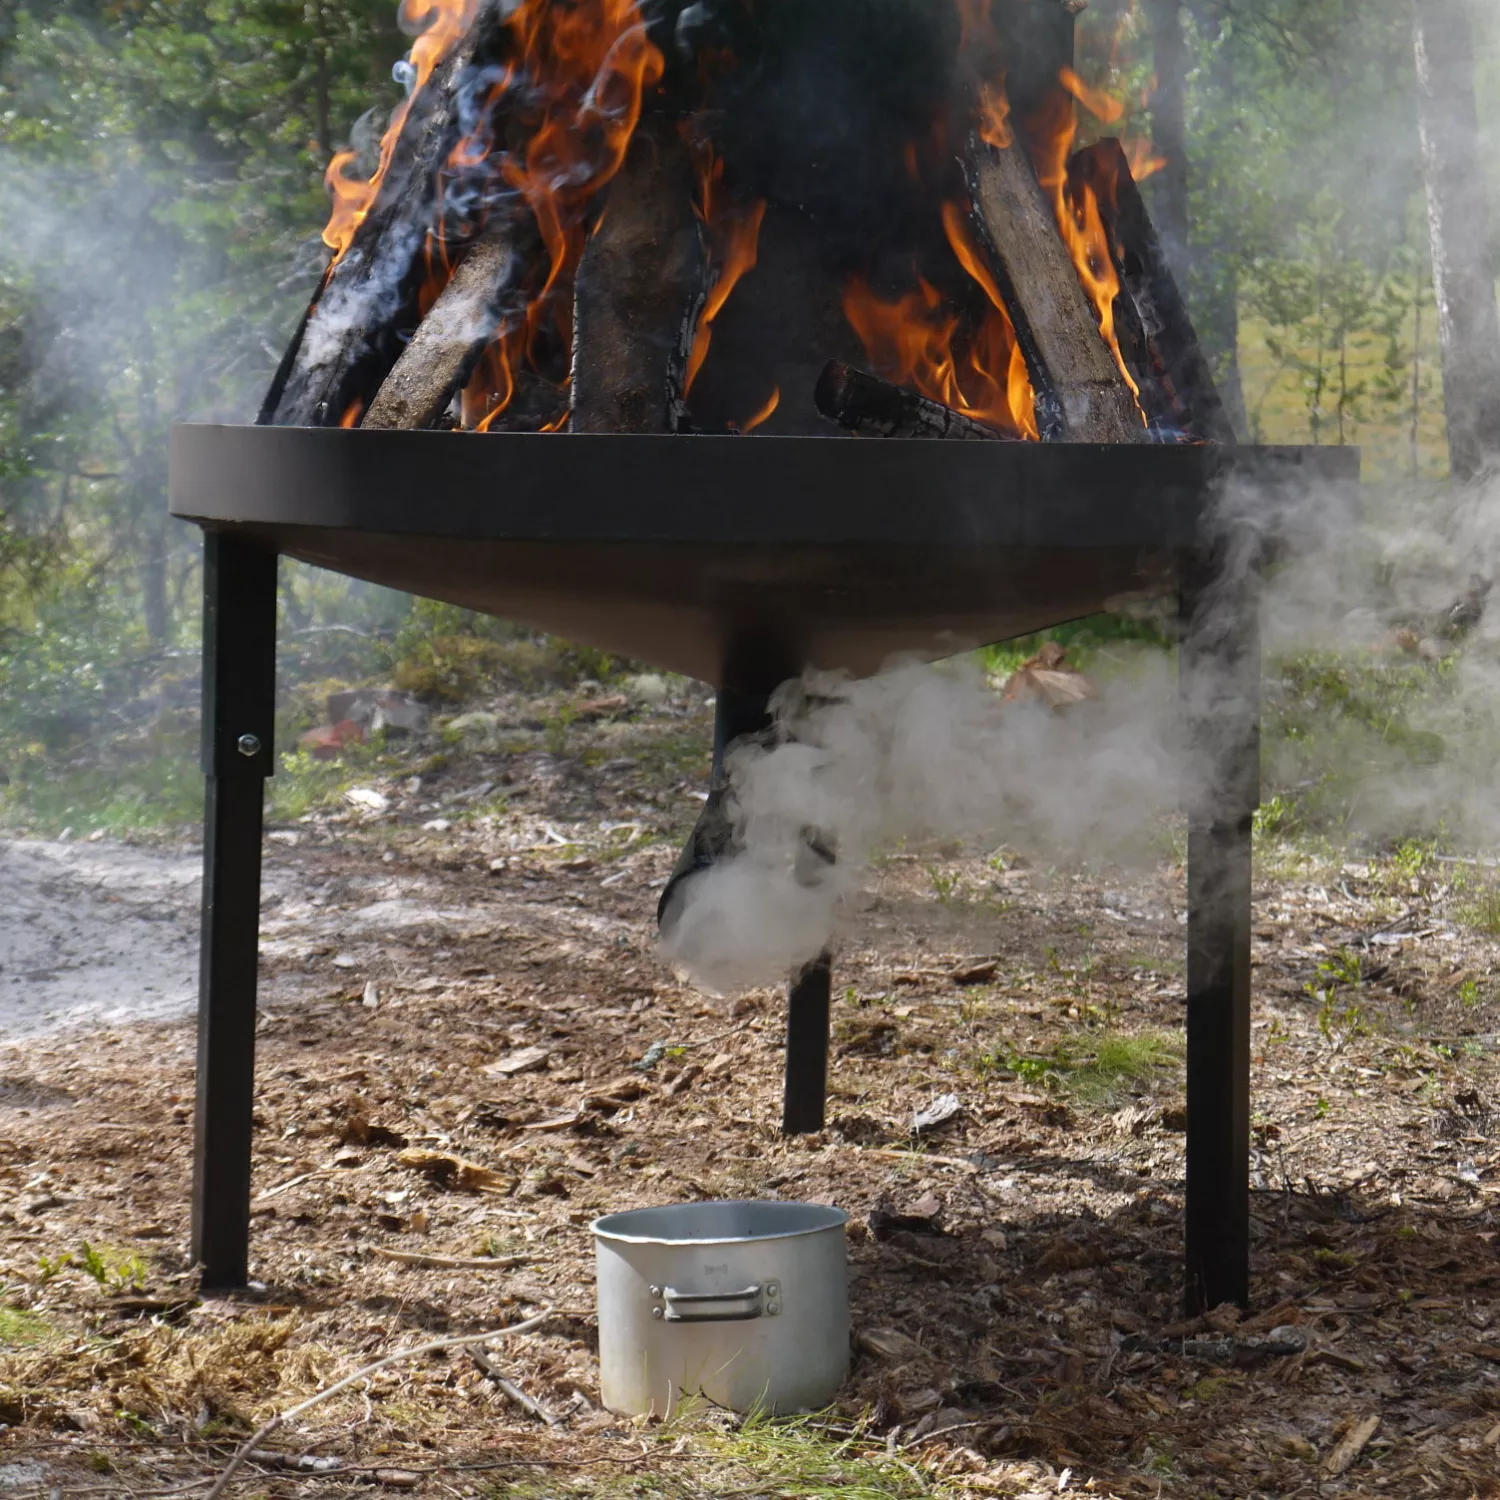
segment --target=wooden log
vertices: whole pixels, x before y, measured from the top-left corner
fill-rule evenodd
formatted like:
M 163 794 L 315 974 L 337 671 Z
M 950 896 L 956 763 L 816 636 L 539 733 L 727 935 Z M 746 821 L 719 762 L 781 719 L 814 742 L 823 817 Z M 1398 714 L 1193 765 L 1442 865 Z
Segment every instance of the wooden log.
M 571 425 L 574 432 L 676 432 L 683 413 L 683 384 L 697 319 L 706 295 L 707 260 L 701 225 L 694 208 L 694 172 L 690 153 L 669 118 L 659 116 L 642 119 L 620 172 L 611 184 L 600 224 L 587 243 L 576 275 Z
M 262 415 L 276 425 L 336 426 L 355 402 L 369 402 L 403 351 L 402 333 L 414 327 L 422 250 L 437 213 L 438 175 L 460 136 L 459 100 L 471 67 L 498 59 L 505 48 L 510 7 L 505 0 L 484 0 L 470 29 L 435 70 L 413 101 L 377 197 L 342 260 L 330 270 L 300 331 L 273 410 Z
M 1236 435 L 1172 272 L 1167 253 L 1153 225 L 1119 142 L 1108 137 L 1076 153 L 1069 163 L 1070 180 L 1093 188 L 1123 293 L 1115 305 L 1139 330 L 1143 360 L 1140 366 L 1143 404 L 1154 424 L 1197 439 L 1232 444 Z
M 1022 147 L 1017 143 L 995 148 L 974 136 L 970 141 L 965 163 L 980 239 L 985 245 L 1038 394 L 1038 414 L 1044 437 L 1078 442 L 1125 443 L 1146 441 L 1149 436 L 1134 398 L 1110 349 L 1106 346 L 1052 212 Z
M 848 430 L 886 437 L 1002 441 L 1019 441 L 1010 434 L 1001 432 L 946 405 L 907 390 L 838 360 L 829 361 L 816 387 L 815 402 L 820 413 Z
M 360 425 L 365 428 L 428 428 L 440 417 L 499 328 L 528 249 L 540 248 L 533 221 L 527 215 L 520 230 L 514 221 L 492 224 L 467 250 L 448 283 L 385 380 Z

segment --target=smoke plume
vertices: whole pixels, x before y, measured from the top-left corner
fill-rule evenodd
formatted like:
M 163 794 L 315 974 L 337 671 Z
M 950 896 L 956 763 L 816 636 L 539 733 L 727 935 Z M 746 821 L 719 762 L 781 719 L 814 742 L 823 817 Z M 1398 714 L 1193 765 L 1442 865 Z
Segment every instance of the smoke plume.
M 972 847 L 1001 844 L 1053 863 L 1113 862 L 1160 854 L 1164 819 L 1188 805 L 1201 786 L 1214 747 L 1186 740 L 1170 653 L 1145 650 L 1127 659 L 1117 652 L 1095 699 L 1055 710 L 1037 702 L 1006 702 L 967 659 L 937 666 L 904 661 L 865 681 L 813 673 L 783 686 L 773 701 L 776 734 L 741 746 L 727 758 L 727 809 L 737 836 L 729 855 L 684 879 L 663 923 L 662 954 L 706 990 L 728 993 L 785 979 L 839 938 L 876 852 L 902 839 L 961 839 Z M 1318 709 L 1317 774 L 1339 786 L 1342 824 L 1326 832 L 1360 841 L 1432 829 L 1480 842 L 1500 838 L 1500 784 L 1492 763 L 1500 719 L 1500 621 L 1483 609 L 1500 537 L 1500 481 L 1458 492 L 1320 485 L 1290 491 L 1238 485 L 1225 497 L 1219 517 L 1242 537 L 1212 595 L 1234 608 L 1240 571 L 1257 555 L 1264 561 L 1260 609 L 1268 679 L 1264 762 L 1267 798 L 1309 750 L 1296 734 L 1281 736 L 1283 662 L 1326 659 L 1326 672 L 1351 674 Z M 1393 672 L 1415 684 L 1384 726 L 1358 706 L 1362 671 L 1382 690 Z M 1211 696 L 1239 691 L 1228 678 L 1205 685 Z

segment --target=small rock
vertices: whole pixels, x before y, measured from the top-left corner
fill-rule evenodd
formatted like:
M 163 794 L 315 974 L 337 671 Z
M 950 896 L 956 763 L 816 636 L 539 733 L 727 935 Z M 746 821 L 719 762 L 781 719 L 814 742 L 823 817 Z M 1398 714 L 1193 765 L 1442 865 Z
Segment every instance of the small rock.
M 378 814 L 387 810 L 389 806 L 389 799 L 376 789 L 368 787 L 356 787 L 345 790 L 344 801 L 358 809 Z
M 351 969 L 357 967 L 358 961 L 353 955 L 346 953 L 338 953 L 331 960 L 332 966 L 339 969 Z
M 963 1110 L 961 1100 L 955 1092 L 937 1095 L 928 1105 L 913 1114 L 913 1132 L 919 1134 L 933 1130 L 953 1120 Z
M 370 980 L 365 984 L 362 996 L 362 1005 L 367 1008 L 376 1009 L 379 1004 L 379 992 L 375 980 Z
M 495 733 L 500 727 L 499 717 L 494 713 L 483 711 L 475 711 L 456 716 L 445 725 L 448 730 L 467 738 L 483 738 Z
M 635 700 L 655 706 L 665 703 L 669 696 L 669 688 L 664 678 L 657 674 L 646 673 L 627 677 L 621 684 L 624 693 Z
M 444 833 L 450 830 L 452 825 L 449 820 L 442 818 L 436 818 L 423 823 L 421 827 L 423 831 L 437 833 Z

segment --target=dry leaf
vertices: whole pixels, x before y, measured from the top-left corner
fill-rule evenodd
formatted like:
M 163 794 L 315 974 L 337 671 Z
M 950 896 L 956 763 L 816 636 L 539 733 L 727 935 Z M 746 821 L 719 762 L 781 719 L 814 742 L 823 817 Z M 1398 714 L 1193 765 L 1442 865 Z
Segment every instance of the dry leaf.
M 995 978 L 999 968 L 998 960 L 988 960 L 956 968 L 948 976 L 954 984 L 961 986 L 976 985 L 990 982 Z
M 1329 1453 L 1323 1464 L 1324 1472 L 1331 1477 L 1342 1475 L 1351 1467 L 1381 1424 L 1378 1413 L 1359 1420 L 1351 1427 Z
M 1066 663 L 1066 649 L 1054 642 L 1047 642 L 1035 656 L 1022 664 L 1005 684 L 1002 696 L 1006 702 L 1040 701 L 1054 707 L 1061 707 L 1097 696 L 1094 687 L 1084 676 Z
M 884 1359 L 904 1361 L 925 1357 L 925 1352 L 917 1341 L 898 1330 L 887 1328 L 875 1328 L 861 1332 L 857 1339 L 859 1346 L 869 1353 Z
M 531 1046 L 510 1053 L 481 1070 L 487 1075 L 511 1077 L 544 1068 L 552 1050 L 545 1046 Z
M 955 1093 L 946 1093 L 937 1096 L 925 1107 L 915 1112 L 913 1116 L 913 1132 L 919 1135 L 950 1122 L 961 1113 L 963 1107 L 959 1096 Z
M 453 1155 L 420 1148 L 409 1148 L 400 1152 L 397 1159 L 400 1164 L 416 1169 L 442 1186 L 477 1192 L 508 1193 L 514 1187 L 514 1179 L 505 1177 L 486 1167 Z

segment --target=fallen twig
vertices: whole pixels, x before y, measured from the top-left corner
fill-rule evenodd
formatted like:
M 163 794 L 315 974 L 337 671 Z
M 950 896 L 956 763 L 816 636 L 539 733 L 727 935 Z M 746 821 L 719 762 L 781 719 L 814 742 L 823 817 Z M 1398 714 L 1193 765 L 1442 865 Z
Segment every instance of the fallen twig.
M 852 1147 L 861 1154 L 903 1160 L 919 1161 L 925 1164 L 944 1165 L 952 1166 L 973 1174 L 978 1174 L 982 1170 L 979 1165 L 967 1159 L 919 1151 L 890 1148 L 862 1147 Z
M 486 1350 L 481 1347 L 470 1349 L 470 1356 L 487 1378 L 506 1396 L 518 1406 L 550 1427 L 558 1426 L 560 1420 L 533 1398 L 503 1375 Z
M 378 1247 L 370 1247 L 373 1254 L 381 1258 L 416 1267 L 451 1269 L 509 1269 L 530 1263 L 536 1258 L 529 1255 L 516 1255 L 501 1257 L 466 1257 L 395 1250 Z
M 482 1333 L 443 1338 L 393 1353 L 363 1367 L 295 1406 L 272 1417 L 239 1448 L 206 1496 L 206 1500 L 217 1500 L 232 1478 L 261 1443 L 280 1427 L 363 1379 L 393 1364 L 451 1348 L 485 1343 L 491 1340 L 530 1331 L 552 1317 L 555 1309 L 548 1307 L 542 1312 L 520 1323 Z
M 936 1429 L 899 1445 L 899 1451 L 907 1451 L 937 1438 L 944 1437 L 956 1432 L 984 1426 L 992 1426 L 996 1424 L 992 1417 L 984 1419 L 957 1423 Z

